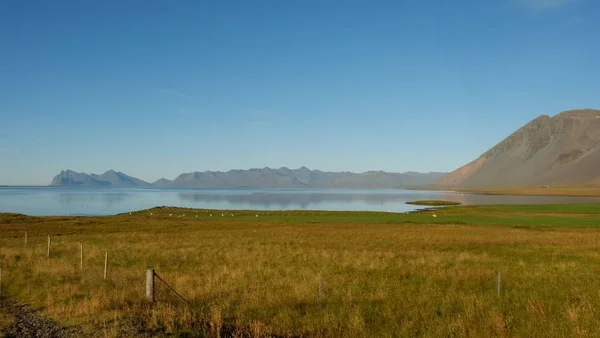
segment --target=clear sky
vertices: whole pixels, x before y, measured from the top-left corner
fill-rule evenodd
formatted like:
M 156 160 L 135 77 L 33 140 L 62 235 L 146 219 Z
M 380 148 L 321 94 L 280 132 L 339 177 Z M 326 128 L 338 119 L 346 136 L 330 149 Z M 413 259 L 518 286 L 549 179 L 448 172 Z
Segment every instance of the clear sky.
M 113 169 L 150 181 L 163 177 L 172 179 L 182 172 L 287 166 L 336 171 L 450 171 L 472 160 L 536 116 L 577 108 L 600 108 L 600 0 L 434 0 L 416 1 L 290 0 L 220 1 L 114 0 L 88 1 L 4 0 L 0 2 L 0 184 L 48 184 L 61 169 L 98 173 Z

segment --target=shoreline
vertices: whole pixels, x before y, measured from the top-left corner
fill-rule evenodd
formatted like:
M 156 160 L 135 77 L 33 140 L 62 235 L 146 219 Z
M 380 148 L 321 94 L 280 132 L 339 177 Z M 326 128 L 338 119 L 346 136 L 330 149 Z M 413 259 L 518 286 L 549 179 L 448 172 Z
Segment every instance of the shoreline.
M 443 186 L 413 186 L 409 187 L 406 187 L 406 190 L 423 191 L 431 191 L 461 193 L 465 193 L 483 195 L 503 195 L 526 196 L 545 196 L 568 197 L 600 197 L 600 187 L 549 187 L 547 188 L 541 187 L 489 188 L 463 188 Z

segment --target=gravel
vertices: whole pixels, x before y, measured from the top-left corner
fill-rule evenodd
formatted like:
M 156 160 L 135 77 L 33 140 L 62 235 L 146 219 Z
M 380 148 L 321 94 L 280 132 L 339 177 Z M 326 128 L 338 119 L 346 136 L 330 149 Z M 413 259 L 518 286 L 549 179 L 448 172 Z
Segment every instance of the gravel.
M 3 300 L 0 304 L 6 311 L 11 313 L 15 317 L 15 321 L 8 326 L 2 329 L 2 333 L 8 338 L 16 337 L 23 338 L 35 337 L 36 338 L 60 338 L 81 337 L 80 331 L 76 328 L 66 328 L 62 327 L 51 319 L 42 316 L 26 305 L 21 305 L 11 300 Z

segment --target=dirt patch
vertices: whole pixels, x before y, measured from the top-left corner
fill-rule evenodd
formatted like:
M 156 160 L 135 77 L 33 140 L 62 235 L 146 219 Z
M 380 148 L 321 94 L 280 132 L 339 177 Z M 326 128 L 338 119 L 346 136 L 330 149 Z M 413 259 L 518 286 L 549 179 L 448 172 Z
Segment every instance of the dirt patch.
M 7 337 L 3 334 L 2 329 L 10 325 L 15 319 L 15 317 L 2 306 L 0 304 L 0 338 L 2 338 Z

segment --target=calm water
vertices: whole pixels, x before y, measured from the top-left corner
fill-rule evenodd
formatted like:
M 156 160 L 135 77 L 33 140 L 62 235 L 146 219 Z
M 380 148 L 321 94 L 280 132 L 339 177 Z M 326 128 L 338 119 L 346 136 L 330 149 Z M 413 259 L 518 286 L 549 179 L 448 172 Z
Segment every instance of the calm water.
M 345 210 L 354 211 L 358 210 L 404 212 L 414 210 L 419 207 L 407 205 L 408 201 L 423 199 L 438 199 L 451 200 L 467 204 L 527 204 L 550 203 L 581 203 L 600 202 L 600 198 L 509 196 L 495 196 L 432 191 L 386 190 L 344 190 L 322 189 L 109 189 L 87 188 L 0 188 L 0 212 L 12 212 L 33 215 L 108 215 L 160 206 L 173 206 L 214 209 L 295 210 Z

